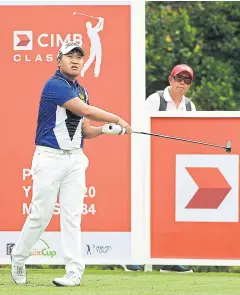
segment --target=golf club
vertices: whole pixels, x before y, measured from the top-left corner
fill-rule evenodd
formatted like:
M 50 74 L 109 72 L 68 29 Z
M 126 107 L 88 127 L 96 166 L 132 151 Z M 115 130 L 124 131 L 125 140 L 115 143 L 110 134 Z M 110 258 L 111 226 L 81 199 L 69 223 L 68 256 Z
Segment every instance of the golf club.
M 98 17 L 93 16 L 86 14 L 77 12 L 73 12 L 73 15 L 81 15 L 89 17 L 98 19 Z
M 223 146 L 215 144 L 208 143 L 199 141 L 193 140 L 182 138 L 171 136 L 159 134 L 143 132 L 136 131 L 132 131 L 132 133 L 148 135 L 153 136 L 165 138 L 176 140 L 188 142 L 193 143 L 209 146 L 220 148 L 222 148 L 226 150 L 226 152 L 230 153 L 232 148 L 231 141 L 228 141 L 226 145 L 227 146 Z

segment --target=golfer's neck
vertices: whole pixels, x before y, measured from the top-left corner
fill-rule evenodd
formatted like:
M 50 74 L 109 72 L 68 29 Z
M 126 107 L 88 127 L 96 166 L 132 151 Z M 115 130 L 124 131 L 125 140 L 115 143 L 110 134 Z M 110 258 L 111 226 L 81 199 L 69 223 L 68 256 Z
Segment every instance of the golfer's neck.
M 60 71 L 64 76 L 73 82 L 75 82 L 77 78 L 78 77 L 74 75 L 74 76 L 68 74 L 64 72 Z

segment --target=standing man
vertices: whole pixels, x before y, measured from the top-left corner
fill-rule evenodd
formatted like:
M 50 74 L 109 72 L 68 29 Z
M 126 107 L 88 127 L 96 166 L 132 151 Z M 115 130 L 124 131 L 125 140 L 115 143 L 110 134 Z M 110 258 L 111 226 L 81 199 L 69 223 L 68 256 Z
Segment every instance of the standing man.
M 59 195 L 62 249 L 64 254 L 64 262 L 66 266 L 66 275 L 62 278 L 54 278 L 53 283 L 58 286 L 71 286 L 80 285 L 81 278 L 85 268 L 82 258 L 80 228 L 83 199 L 86 192 L 85 171 L 88 165 L 88 160 L 83 151 L 83 138 L 93 138 L 105 133 L 119 134 L 119 129 L 130 135 L 131 129 L 128 123 L 116 115 L 89 105 L 88 96 L 84 87 L 80 85 L 76 79 L 80 73 L 83 66 L 84 49 L 74 42 L 69 42 L 60 48 L 57 58 L 59 70 L 56 71 L 55 75 L 46 82 L 41 96 L 35 142 L 36 148 L 32 163 L 33 192 L 32 201 L 32 211 L 25 223 L 20 236 L 12 252 L 12 263 L 11 274 L 16 284 L 26 284 L 27 280 L 26 275 L 25 263 L 30 254 L 33 247 L 50 222 Z M 101 122 L 116 123 L 118 128 L 108 128 L 108 123 L 101 127 L 94 127 L 89 124 L 89 119 Z
M 194 76 L 193 70 L 186 64 L 179 64 L 173 68 L 170 75 L 168 79 L 170 85 L 163 90 L 158 91 L 152 94 L 147 98 L 146 103 L 146 107 L 148 111 L 178 111 L 182 112 L 189 111 L 196 111 L 195 106 L 191 100 L 185 96 L 185 95 L 190 88 L 191 87 Z M 173 272 L 184 273 L 193 272 L 193 270 L 185 267 L 181 265 L 165 265 L 160 268 L 160 272 Z
M 176 66 L 172 69 L 171 73 L 168 79 L 170 85 L 163 90 L 158 91 L 152 94 L 147 98 L 146 103 L 146 107 L 148 111 L 196 111 L 195 106 L 191 100 L 185 96 L 185 95 L 190 88 L 194 77 L 193 70 L 189 66 L 184 64 L 181 64 Z

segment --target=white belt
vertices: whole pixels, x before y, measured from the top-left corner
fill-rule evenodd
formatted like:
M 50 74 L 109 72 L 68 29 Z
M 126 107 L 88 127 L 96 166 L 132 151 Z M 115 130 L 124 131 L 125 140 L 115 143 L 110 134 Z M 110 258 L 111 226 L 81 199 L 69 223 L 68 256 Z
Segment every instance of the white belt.
M 65 155 L 80 153 L 82 152 L 82 149 L 78 148 L 80 149 L 69 150 L 65 150 L 52 148 L 51 147 L 41 146 L 37 145 L 36 148 L 37 151 L 40 151 L 49 153 Z

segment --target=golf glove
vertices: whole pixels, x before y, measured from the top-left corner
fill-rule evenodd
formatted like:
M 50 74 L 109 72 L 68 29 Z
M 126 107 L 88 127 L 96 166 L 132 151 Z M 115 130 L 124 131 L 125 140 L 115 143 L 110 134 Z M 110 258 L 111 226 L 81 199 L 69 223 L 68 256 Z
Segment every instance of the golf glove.
M 111 124 L 107 124 L 103 125 L 102 129 L 102 133 L 105 134 L 121 135 L 125 134 L 126 129 L 121 127 L 122 126 L 112 123 Z

